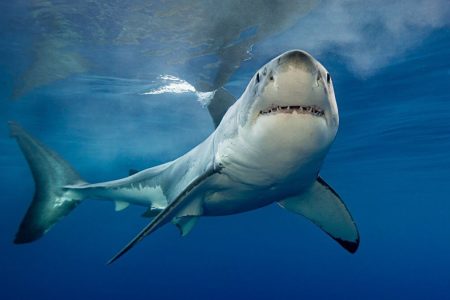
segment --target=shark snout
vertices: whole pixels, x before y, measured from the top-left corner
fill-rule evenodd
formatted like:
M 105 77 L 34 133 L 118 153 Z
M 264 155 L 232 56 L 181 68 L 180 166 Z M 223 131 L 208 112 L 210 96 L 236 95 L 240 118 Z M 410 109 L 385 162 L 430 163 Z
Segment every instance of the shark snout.
M 282 68 L 288 67 L 301 69 L 311 74 L 317 73 L 317 65 L 314 58 L 306 52 L 301 50 L 293 50 L 288 52 L 287 52 L 278 58 L 278 65 Z

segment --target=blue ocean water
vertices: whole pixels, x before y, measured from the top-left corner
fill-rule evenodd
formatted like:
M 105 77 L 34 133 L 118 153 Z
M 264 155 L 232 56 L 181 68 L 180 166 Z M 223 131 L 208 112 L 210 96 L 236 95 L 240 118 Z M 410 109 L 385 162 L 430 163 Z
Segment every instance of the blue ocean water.
M 407 1 L 400 1 L 399 7 L 371 1 L 364 5 L 351 2 L 341 6 L 323 0 L 302 17 L 252 41 L 251 58 L 244 58 L 224 86 L 237 97 L 241 94 L 254 72 L 272 57 L 292 48 L 302 48 L 314 55 L 332 73 L 340 114 L 340 129 L 320 174 L 340 194 L 357 222 L 361 237 L 358 253 L 349 254 L 311 223 L 274 205 L 239 215 L 202 219 L 187 237 L 180 238 L 175 226 L 165 226 L 147 238 L 115 264 L 108 266 L 104 263 L 149 221 L 141 217 L 143 208 L 131 207 L 122 212 L 115 212 L 111 203 L 87 200 L 36 243 L 13 245 L 14 234 L 32 198 L 34 186 L 27 164 L 14 140 L 9 137 L 7 121 L 14 120 L 68 160 L 89 182 L 104 181 L 126 176 L 130 168 L 141 169 L 176 158 L 199 143 L 212 132 L 213 126 L 207 111 L 199 102 L 193 87 L 185 84 L 195 80 L 194 71 L 202 72 L 202 79 L 216 69 L 201 69 L 216 60 L 217 49 L 201 40 L 192 49 L 215 48 L 207 55 L 180 54 L 187 62 L 162 63 L 158 53 L 187 42 L 178 39 L 177 30 L 146 35 L 138 43 L 110 41 L 120 26 L 144 26 L 138 22 L 115 22 L 106 33 L 92 33 L 101 16 L 122 16 L 120 10 L 111 12 L 116 4 L 104 5 L 98 0 L 95 12 L 83 19 L 37 2 L 33 8 L 27 1 L 1 4 L 0 33 L 0 185 L 2 193 L 0 279 L 0 299 L 154 299 L 445 299 L 450 297 L 450 184 L 450 48 L 449 5 L 444 1 L 417 2 L 419 11 L 409 7 Z M 73 62 L 80 54 L 84 62 L 69 64 L 72 72 L 67 76 L 58 60 Z M 255 30 L 251 27 L 228 40 L 251 39 Z M 164 12 L 169 4 L 155 1 L 154 5 Z M 174 83 L 178 90 L 158 93 Z M 127 40 L 144 35 L 141 30 L 136 30 Z M 164 52 L 164 58 L 182 58 Z M 156 34 L 173 34 L 160 40 Z M 20 86 L 34 87 L 20 93 Z M 71 2 L 56 1 L 54 6 L 63 5 Z M 39 17 L 42 7 L 49 9 Z M 391 20 L 392 11 L 400 14 Z

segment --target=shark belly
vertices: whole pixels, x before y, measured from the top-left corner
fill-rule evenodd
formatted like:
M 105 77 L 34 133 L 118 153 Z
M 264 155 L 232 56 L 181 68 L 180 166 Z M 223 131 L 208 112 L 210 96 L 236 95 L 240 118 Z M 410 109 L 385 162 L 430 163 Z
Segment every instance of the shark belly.
M 236 134 L 226 136 L 219 127 L 216 133 L 215 146 L 215 164 L 222 166 L 220 173 L 214 175 L 204 183 L 203 208 L 203 215 L 212 216 L 234 214 L 254 210 L 292 196 L 301 194 L 309 189 L 316 180 L 324 158 L 328 149 L 328 145 L 322 141 L 326 139 L 322 133 L 324 124 L 323 120 L 313 118 L 295 119 L 280 115 L 257 121 L 267 129 L 256 133 L 247 131 L 237 125 L 232 131 Z M 272 123 L 281 121 L 284 132 L 295 132 L 295 139 L 278 134 L 270 130 Z M 321 134 L 311 135 L 318 127 Z
M 227 175 L 221 174 L 213 175 L 208 182 L 205 182 L 202 205 L 203 207 L 203 216 L 219 216 L 240 213 L 256 209 L 270 204 L 274 202 L 273 198 L 269 196 L 268 189 L 251 187 L 245 184 L 233 182 Z
M 301 194 L 309 189 L 316 179 L 316 171 L 310 168 L 305 167 L 286 177 L 279 177 L 273 176 L 268 184 L 249 184 L 248 180 L 255 174 L 249 173 L 241 178 L 234 178 L 227 172 L 226 168 L 221 172 L 212 176 L 210 179 L 205 182 L 202 190 L 203 198 L 203 216 L 215 216 L 235 214 L 245 212 L 263 207 L 292 196 Z

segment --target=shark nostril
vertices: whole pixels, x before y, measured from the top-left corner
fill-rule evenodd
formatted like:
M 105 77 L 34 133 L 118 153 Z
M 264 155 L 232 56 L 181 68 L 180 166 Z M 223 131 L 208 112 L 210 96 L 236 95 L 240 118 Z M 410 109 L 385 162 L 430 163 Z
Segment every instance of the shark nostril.
M 258 83 L 260 82 L 260 78 L 259 73 L 257 73 L 256 80 L 257 84 Z

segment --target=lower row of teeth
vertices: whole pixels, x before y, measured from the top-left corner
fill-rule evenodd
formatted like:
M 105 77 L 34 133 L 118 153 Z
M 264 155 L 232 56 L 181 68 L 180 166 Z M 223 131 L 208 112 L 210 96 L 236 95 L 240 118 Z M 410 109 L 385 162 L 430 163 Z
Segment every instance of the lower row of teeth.
M 282 112 L 280 111 L 291 113 L 295 111 L 299 113 L 309 113 L 316 116 L 323 116 L 324 112 L 320 109 L 316 107 L 312 106 L 276 106 L 263 111 L 261 109 L 260 113 L 261 115 L 268 114 L 275 112 Z

